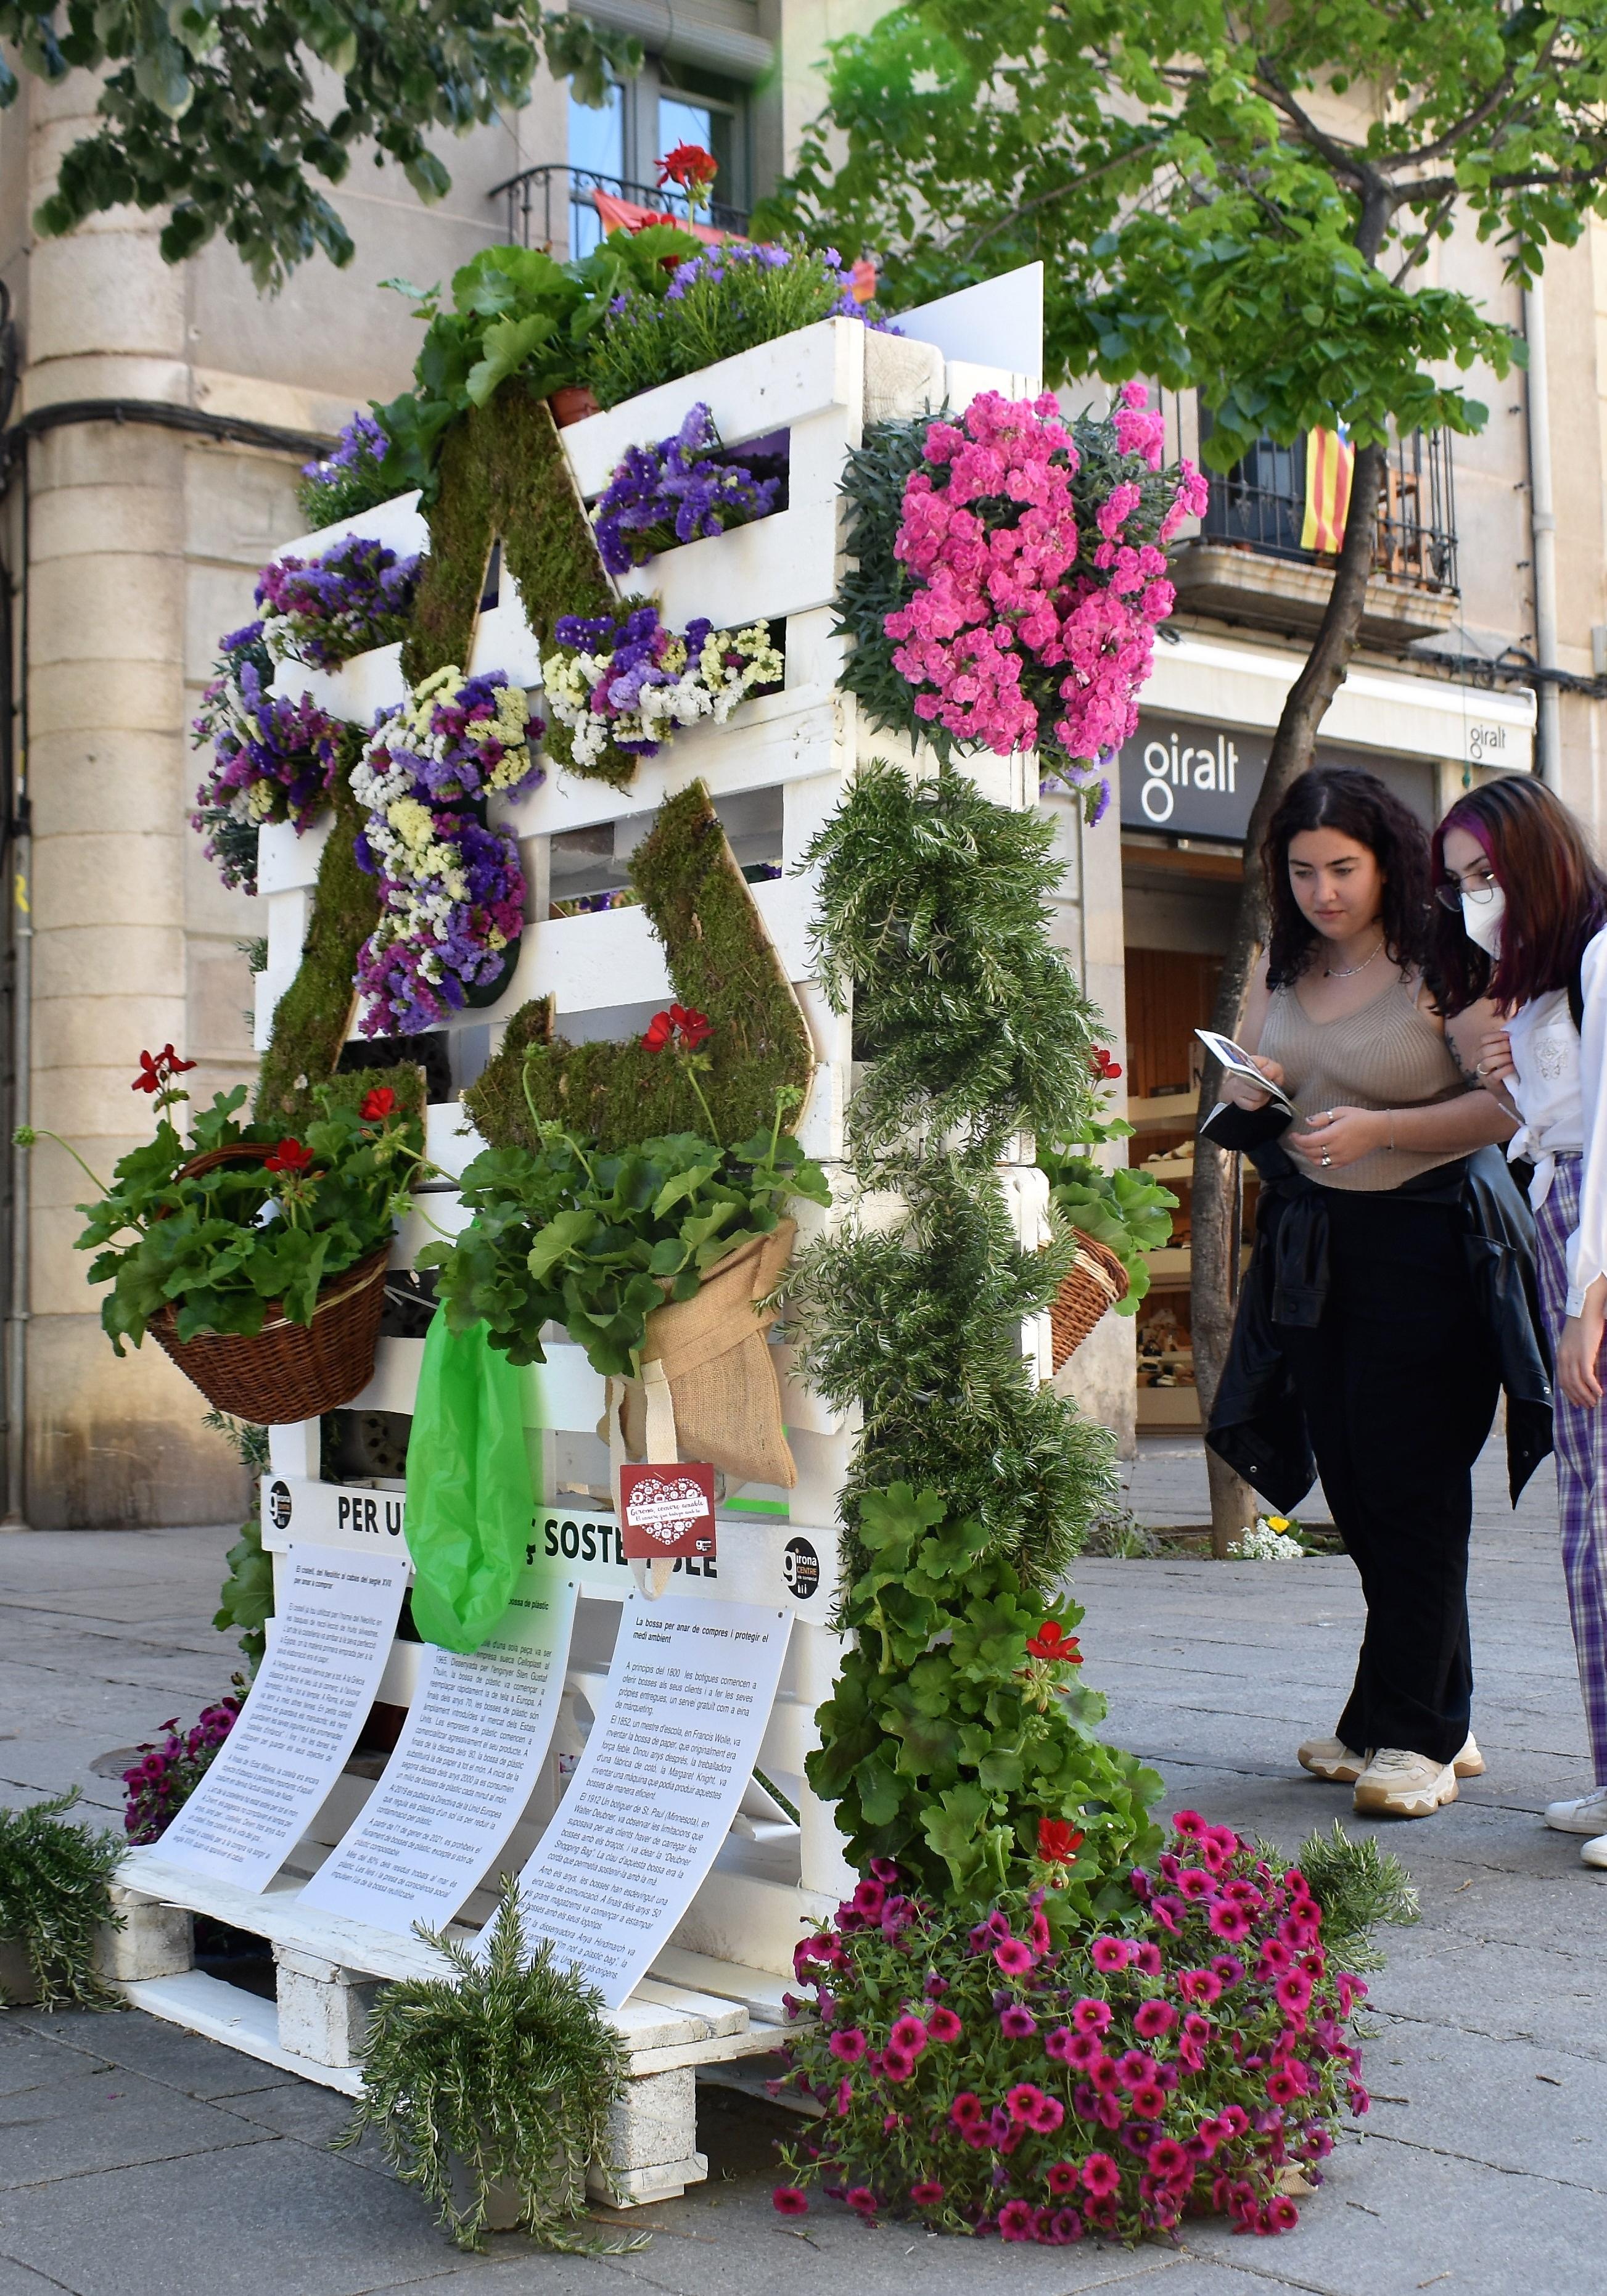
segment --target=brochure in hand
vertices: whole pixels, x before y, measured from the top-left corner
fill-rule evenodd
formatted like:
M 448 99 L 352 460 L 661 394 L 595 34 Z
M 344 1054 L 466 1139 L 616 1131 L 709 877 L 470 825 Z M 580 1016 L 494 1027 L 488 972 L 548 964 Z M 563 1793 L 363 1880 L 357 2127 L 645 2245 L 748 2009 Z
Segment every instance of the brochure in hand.
M 1271 1082 L 1246 1053 L 1232 1039 L 1209 1029 L 1196 1029 L 1193 1033 L 1221 1065 L 1225 1072 L 1237 1074 L 1268 1094 L 1273 1103 L 1292 1117 L 1297 1115 L 1292 1101 L 1282 1087 Z

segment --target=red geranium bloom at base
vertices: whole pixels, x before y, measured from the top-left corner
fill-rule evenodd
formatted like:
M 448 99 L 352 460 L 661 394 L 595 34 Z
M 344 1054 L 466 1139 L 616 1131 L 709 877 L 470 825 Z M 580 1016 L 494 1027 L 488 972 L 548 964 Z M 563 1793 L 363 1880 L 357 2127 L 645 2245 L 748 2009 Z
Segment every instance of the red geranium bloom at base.
M 1045 1620 L 1034 1635 L 1028 1638 L 1025 1648 L 1031 1656 L 1046 1660 L 1073 1664 L 1083 1663 L 1077 1636 L 1070 1635 L 1054 1620 Z
M 270 1173 L 300 1175 L 307 1172 L 314 1160 L 313 1152 L 299 1141 L 288 1137 L 281 1140 L 271 1155 L 265 1160 L 264 1168 Z
M 1037 1855 L 1045 1864 L 1066 1865 L 1073 1859 L 1085 1837 L 1083 1832 L 1075 1828 L 1066 1820 L 1044 1817 L 1039 1820 L 1037 1829 Z
M 154 1094 L 165 1087 L 174 1075 L 193 1070 L 198 1063 L 179 1058 L 173 1046 L 169 1042 L 155 1055 L 143 1049 L 140 1054 L 140 1072 L 132 1082 L 131 1088 Z
M 364 1121 L 381 1121 L 398 1113 L 399 1110 L 398 1096 L 394 1090 L 388 1086 L 379 1086 L 370 1090 L 361 1103 L 360 1115 Z

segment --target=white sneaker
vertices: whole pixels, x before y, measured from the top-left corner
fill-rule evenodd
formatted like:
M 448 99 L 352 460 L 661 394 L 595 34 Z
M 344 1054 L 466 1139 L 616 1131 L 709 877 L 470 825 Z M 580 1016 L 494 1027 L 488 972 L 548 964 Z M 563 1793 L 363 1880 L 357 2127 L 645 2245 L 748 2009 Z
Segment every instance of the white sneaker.
M 1477 1777 L 1485 1775 L 1487 1764 L 1471 1732 L 1462 1749 L 1455 1758 L 1452 1766 L 1458 1779 Z M 1603 1824 L 1607 1825 L 1607 1816 L 1603 1816 Z
M 1300 1766 L 1310 1774 L 1325 1782 L 1354 1784 L 1367 1767 L 1368 1755 L 1349 1749 L 1339 1737 L 1324 1737 L 1305 1742 L 1297 1749 L 1297 1759 Z
M 1584 1797 L 1551 1802 L 1545 1810 L 1545 1824 L 1554 1830 L 1583 1835 L 1597 1835 L 1607 1832 L 1607 1786 L 1600 1786 Z
M 1607 1871 L 1607 1833 L 1582 1843 L 1580 1856 L 1582 1864 L 1588 1867 Z
M 1426 1756 L 1406 1750 L 1386 1748 L 1378 1750 L 1355 1786 L 1354 1807 L 1360 1813 L 1412 1818 L 1428 1816 L 1459 1796 L 1455 1764 L 1441 1765 Z

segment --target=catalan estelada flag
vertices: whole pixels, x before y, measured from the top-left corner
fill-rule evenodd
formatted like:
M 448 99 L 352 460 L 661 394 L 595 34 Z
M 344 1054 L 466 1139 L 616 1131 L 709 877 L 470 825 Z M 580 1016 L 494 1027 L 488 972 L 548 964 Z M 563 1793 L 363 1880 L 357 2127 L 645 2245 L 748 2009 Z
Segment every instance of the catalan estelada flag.
M 1307 436 L 1305 507 L 1300 545 L 1301 549 L 1337 554 L 1342 545 L 1349 510 L 1355 453 L 1343 425 L 1337 431 L 1322 429 L 1312 430 Z

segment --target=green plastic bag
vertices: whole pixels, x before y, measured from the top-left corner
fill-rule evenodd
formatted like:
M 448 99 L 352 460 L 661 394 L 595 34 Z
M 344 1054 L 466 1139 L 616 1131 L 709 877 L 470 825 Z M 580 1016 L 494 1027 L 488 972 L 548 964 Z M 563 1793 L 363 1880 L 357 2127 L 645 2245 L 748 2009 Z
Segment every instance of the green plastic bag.
M 473 1652 L 488 1637 L 505 1613 L 532 1530 L 534 1492 L 523 1424 L 522 1373 L 488 1342 L 487 1324 L 481 1320 L 463 1333 L 452 1333 L 443 1311 L 432 1318 L 426 1336 L 407 1458 L 405 1536 L 416 1574 L 411 1599 L 413 1619 L 422 1638 L 457 1652 Z

